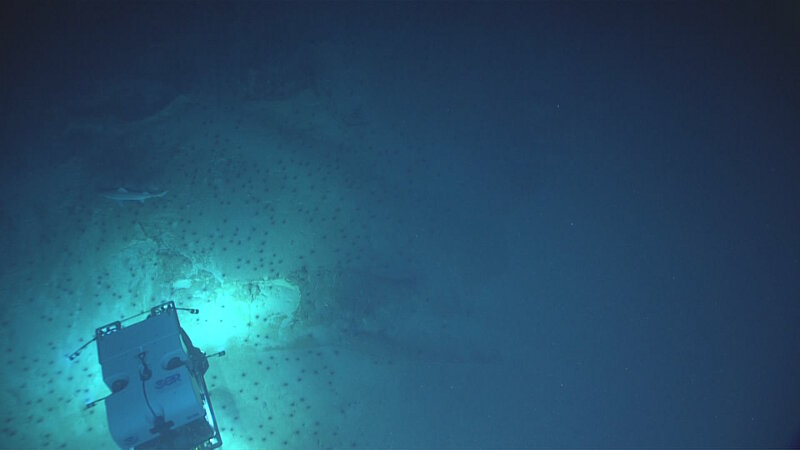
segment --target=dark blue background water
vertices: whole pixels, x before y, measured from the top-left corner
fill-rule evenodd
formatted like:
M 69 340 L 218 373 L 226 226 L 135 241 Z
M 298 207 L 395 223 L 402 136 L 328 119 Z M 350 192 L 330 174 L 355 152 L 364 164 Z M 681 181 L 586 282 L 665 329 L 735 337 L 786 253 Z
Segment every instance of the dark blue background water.
M 36 202 L 38 194 L 19 187 L 39 169 L 91 154 L 109 144 L 87 133 L 61 135 L 73 117 L 91 115 L 127 122 L 150 116 L 180 93 L 216 98 L 219 118 L 235 102 L 230 93 L 248 80 L 248 70 L 277 74 L 281 87 L 272 97 L 292 102 L 294 82 L 324 86 L 327 75 L 320 54 L 352 66 L 352 80 L 339 78 L 325 101 L 365 105 L 348 112 L 353 122 L 365 122 L 374 151 L 359 152 L 360 166 L 344 157 L 342 170 L 388 194 L 384 201 L 354 189 L 352 202 L 402 219 L 402 247 L 411 234 L 429 235 L 426 245 L 382 259 L 389 272 L 429 277 L 433 305 L 470 316 L 478 326 L 461 328 L 449 337 L 489 355 L 486 370 L 461 374 L 458 396 L 432 398 L 438 414 L 428 429 L 398 415 L 393 431 L 420 435 L 415 447 L 780 447 L 797 445 L 800 428 L 800 239 L 798 89 L 800 70 L 800 11 L 795 3 L 394 3 L 152 3 L 3 3 L 2 19 L 2 219 L 5 266 L 35 251 L 15 215 L 20 206 Z M 83 174 L 97 187 L 127 170 L 129 157 L 109 151 Z M 147 176 L 167 187 L 170 176 L 168 150 L 151 157 L 161 169 Z M 41 190 L 53 195 L 54 180 L 36 180 Z M 364 233 L 392 235 L 376 221 Z M 311 128 L 308 135 L 324 142 L 325 133 Z

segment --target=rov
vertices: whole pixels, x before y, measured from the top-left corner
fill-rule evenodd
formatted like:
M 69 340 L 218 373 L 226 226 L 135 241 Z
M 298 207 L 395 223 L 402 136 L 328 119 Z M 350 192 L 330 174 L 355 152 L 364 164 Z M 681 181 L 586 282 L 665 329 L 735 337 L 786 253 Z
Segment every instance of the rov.
M 179 322 L 174 302 L 170 301 L 152 308 L 144 320 L 126 327 L 121 324 L 144 313 L 96 328 L 95 337 L 68 356 L 72 361 L 93 341 L 97 342 L 98 355 L 104 381 L 111 390 L 111 394 L 88 404 L 88 409 L 101 401 L 105 403 L 110 432 L 115 442 L 123 449 L 212 449 L 223 445 L 204 376 L 209 367 L 208 357 L 224 356 L 225 350 L 209 356 L 194 346 Z M 192 314 L 198 314 L 197 309 L 184 309 Z

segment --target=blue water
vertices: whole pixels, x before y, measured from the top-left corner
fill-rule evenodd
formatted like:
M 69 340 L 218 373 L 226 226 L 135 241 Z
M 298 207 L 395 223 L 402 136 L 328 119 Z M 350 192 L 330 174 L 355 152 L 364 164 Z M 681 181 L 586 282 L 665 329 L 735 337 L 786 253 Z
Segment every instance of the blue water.
M 86 410 L 85 403 L 108 394 L 93 345 L 75 362 L 64 357 L 91 338 L 96 327 L 170 300 L 201 312 L 180 317 L 196 343 L 209 353 L 226 349 L 226 357 L 212 359 L 206 376 L 226 448 L 564 448 L 788 447 L 800 445 L 800 166 L 798 10 L 794 3 L 375 3 L 3 2 L 0 77 L 2 171 L 0 300 L 3 307 L 2 448 L 114 448 L 103 404 Z M 120 188 L 166 196 L 119 203 L 99 195 Z

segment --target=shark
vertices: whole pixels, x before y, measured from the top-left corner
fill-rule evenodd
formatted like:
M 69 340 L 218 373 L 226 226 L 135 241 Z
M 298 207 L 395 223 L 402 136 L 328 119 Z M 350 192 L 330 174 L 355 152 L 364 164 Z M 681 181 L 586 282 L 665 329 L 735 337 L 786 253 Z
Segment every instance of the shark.
M 114 200 L 120 203 L 132 201 L 138 201 L 142 204 L 146 199 L 155 198 L 159 198 L 165 196 L 168 191 L 163 191 L 159 193 L 151 193 L 147 191 L 130 191 L 121 187 L 116 190 L 106 191 L 101 193 L 102 196 L 109 199 Z

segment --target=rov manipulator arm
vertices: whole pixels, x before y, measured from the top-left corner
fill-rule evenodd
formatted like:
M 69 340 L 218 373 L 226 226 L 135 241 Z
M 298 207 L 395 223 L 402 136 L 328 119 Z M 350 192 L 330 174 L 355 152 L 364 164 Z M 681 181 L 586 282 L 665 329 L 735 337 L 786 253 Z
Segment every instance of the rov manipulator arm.
M 93 338 L 82 345 L 77 349 L 73 352 L 67 356 L 70 361 L 74 361 L 78 357 L 82 351 L 92 343 L 96 341 L 97 335 L 95 334 Z M 136 318 L 149 313 L 148 311 L 144 311 L 131 316 L 130 316 L 119 321 L 120 325 L 121 324 Z M 175 308 L 175 310 L 180 310 L 188 312 L 191 314 L 198 314 L 200 309 L 192 308 Z M 181 331 L 185 336 L 185 333 L 181 327 Z M 211 356 L 217 356 L 216 355 L 209 355 Z

